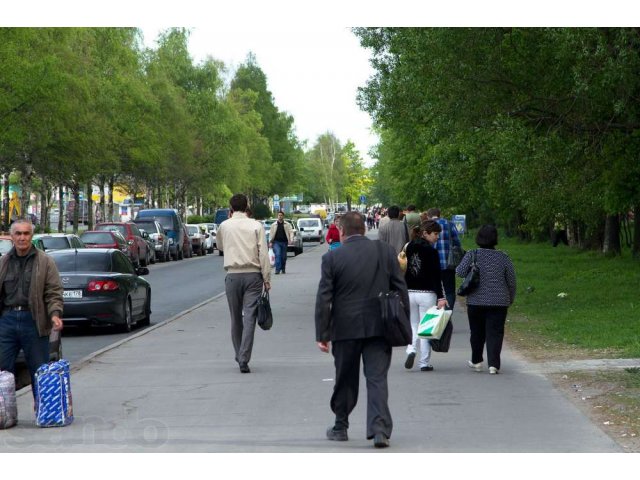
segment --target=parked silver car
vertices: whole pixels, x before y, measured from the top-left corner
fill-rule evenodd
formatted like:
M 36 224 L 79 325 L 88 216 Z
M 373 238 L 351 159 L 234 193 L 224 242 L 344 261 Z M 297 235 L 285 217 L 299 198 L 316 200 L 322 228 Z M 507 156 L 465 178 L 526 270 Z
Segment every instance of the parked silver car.
M 63 249 L 85 248 L 84 244 L 78 235 L 61 233 L 49 233 L 47 234 L 37 234 L 32 237 L 35 239 L 42 239 L 44 246 L 46 252 Z
M 138 218 L 134 221 L 140 230 L 146 232 L 152 242 L 156 259 L 162 262 L 170 260 L 169 245 L 169 238 L 162 226 L 159 222 L 149 217 L 142 218 Z

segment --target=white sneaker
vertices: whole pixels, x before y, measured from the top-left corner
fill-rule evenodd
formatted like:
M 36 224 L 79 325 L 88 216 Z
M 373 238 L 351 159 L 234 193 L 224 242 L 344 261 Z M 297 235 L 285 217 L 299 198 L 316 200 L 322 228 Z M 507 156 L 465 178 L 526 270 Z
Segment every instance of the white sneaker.
M 475 364 L 470 361 L 468 361 L 468 366 L 476 371 L 480 372 L 483 368 L 483 366 L 482 362 Z
M 495 367 L 489 367 L 489 373 L 492 374 L 498 374 L 500 370 Z

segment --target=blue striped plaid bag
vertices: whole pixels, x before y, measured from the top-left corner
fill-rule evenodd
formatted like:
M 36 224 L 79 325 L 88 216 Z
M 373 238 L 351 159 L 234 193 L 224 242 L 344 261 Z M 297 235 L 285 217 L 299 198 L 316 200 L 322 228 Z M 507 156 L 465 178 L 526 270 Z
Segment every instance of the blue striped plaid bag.
M 59 361 L 41 365 L 36 372 L 36 425 L 40 427 L 56 427 L 65 426 L 71 424 L 73 420 L 72 398 L 71 393 L 69 363 L 65 360 L 59 360 Z

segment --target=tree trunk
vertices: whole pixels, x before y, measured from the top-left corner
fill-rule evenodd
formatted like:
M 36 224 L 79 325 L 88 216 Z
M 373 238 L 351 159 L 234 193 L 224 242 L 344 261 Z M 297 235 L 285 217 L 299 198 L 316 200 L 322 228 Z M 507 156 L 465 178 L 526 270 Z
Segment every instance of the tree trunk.
M 9 172 L 3 175 L 3 188 L 2 211 L 2 225 L 0 225 L 0 230 L 8 231 L 8 227 L 10 222 L 9 215 L 9 204 L 10 200 L 9 189 L 10 185 Z
M 94 222 L 94 205 L 92 197 L 92 182 L 88 182 L 86 190 L 87 200 L 87 230 L 93 230 Z
M 633 210 L 634 214 L 634 225 L 633 234 L 632 253 L 632 257 L 636 259 L 640 259 L 640 206 L 635 206 Z
M 80 205 L 80 189 L 78 184 L 74 183 L 72 189 L 74 201 L 73 220 L 73 225 L 72 232 L 77 235 L 78 232 L 79 217 Z
M 619 215 L 607 215 L 605 223 L 605 227 L 603 247 L 603 253 L 608 256 L 616 256 L 621 255 L 620 228 L 620 222 Z
M 43 180 L 41 189 L 40 194 L 40 199 L 41 204 L 39 221 L 40 225 L 40 231 L 45 232 L 50 231 L 49 218 L 49 193 L 50 189 L 48 183 Z
M 114 216 L 114 203 L 113 199 L 114 181 L 115 183 L 114 177 L 110 177 L 108 183 L 109 194 L 108 199 L 108 211 L 107 218 L 108 216 L 108 221 L 115 221 Z
M 58 225 L 58 232 L 63 232 L 63 227 L 66 227 L 66 207 L 64 203 L 64 194 L 63 185 L 58 185 L 58 208 L 59 212 Z

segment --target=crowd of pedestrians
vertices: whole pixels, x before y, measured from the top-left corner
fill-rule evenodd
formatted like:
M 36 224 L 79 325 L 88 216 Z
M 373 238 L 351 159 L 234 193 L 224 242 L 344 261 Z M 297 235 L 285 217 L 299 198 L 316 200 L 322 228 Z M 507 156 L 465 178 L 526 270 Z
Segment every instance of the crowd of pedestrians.
M 361 361 L 364 367 L 367 391 L 367 436 L 377 448 L 388 447 L 394 424 L 388 404 L 387 374 L 391 364 L 392 346 L 387 340 L 379 295 L 384 292 L 396 291 L 411 325 L 412 341 L 406 347 L 405 369 L 412 369 L 419 352 L 418 367 L 421 372 L 433 372 L 430 341 L 417 335 L 419 322 L 430 308 L 453 309 L 456 297 L 456 276 L 465 277 L 473 267 L 480 271 L 480 284 L 467 297 L 471 353 L 468 365 L 476 371 L 483 371 L 485 345 L 490 374 L 497 374 L 501 367 L 500 360 L 507 310 L 514 300 L 516 283 L 513 265 L 506 254 L 495 249 L 498 242 L 497 229 L 491 225 L 481 226 L 476 237 L 478 247 L 453 263 L 449 252 L 462 245 L 455 225 L 441 216 L 441 211 L 435 207 L 419 213 L 413 204 L 402 210 L 393 204 L 387 208 L 376 208 L 363 213 L 351 211 L 335 218 L 326 235 L 329 250 L 323 255 L 315 309 L 316 346 L 323 352 L 333 354 L 336 372 L 334 390 L 329 404 L 336 418 L 325 434 L 331 441 L 348 441 L 349 416 L 357 403 Z M 262 291 L 270 288 L 270 267 L 264 230 L 260 224 L 246 215 L 247 199 L 245 195 L 234 195 L 229 202 L 233 214 L 218 230 L 219 249 L 224 250 L 224 267 L 227 272 L 225 283 L 231 318 L 232 342 L 241 373 L 248 373 L 251 356 L 258 304 Z M 288 234 L 284 225 L 276 223 L 271 228 L 272 246 L 286 242 Z M 378 229 L 378 241 L 373 241 L 365 235 L 367 229 Z M 276 261 L 276 273 L 285 273 L 286 260 Z M 398 257 L 402 251 L 406 256 L 406 267 L 402 269 Z
M 348 441 L 348 418 L 357 401 L 361 360 L 367 383 L 367 438 L 373 439 L 375 448 L 388 447 L 393 425 L 387 402 L 388 394 L 387 377 L 392 349 L 383 337 L 382 317 L 379 304 L 375 299 L 376 293 L 392 290 L 399 291 L 412 328 L 412 341 L 406 348 L 405 369 L 412 369 L 419 351 L 418 369 L 423 372 L 433 372 L 430 341 L 417 335 L 419 322 L 431 307 L 453 310 L 456 298 L 456 276 L 465 277 L 474 263 L 480 271 L 480 286 L 467 296 L 471 354 L 468 365 L 476 371 L 483 371 L 485 344 L 490 374 L 497 374 L 501 366 L 500 360 L 507 310 L 514 300 L 516 283 L 513 265 L 506 254 L 495 249 L 498 242 L 496 227 L 489 225 L 481 226 L 475 239 L 479 248 L 452 263 L 450 252 L 456 247 L 463 248 L 455 224 L 442 217 L 440 209 L 434 207 L 419 213 L 413 204 L 402 210 L 393 204 L 387 208 L 370 209 L 363 214 L 353 212 L 343 215 L 327 236 L 328 241 L 338 233 L 341 248 L 329 251 L 322 258 L 321 278 L 316 299 L 316 340 L 321 351 L 333 353 L 336 371 L 336 382 L 330 404 L 336 420 L 327 430 L 327 439 L 335 441 Z M 365 223 L 369 230 L 378 229 L 379 249 L 365 235 Z M 406 266 L 403 272 L 399 262 L 401 251 L 406 257 Z

